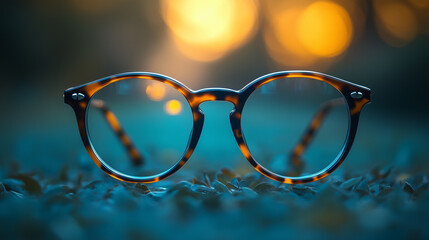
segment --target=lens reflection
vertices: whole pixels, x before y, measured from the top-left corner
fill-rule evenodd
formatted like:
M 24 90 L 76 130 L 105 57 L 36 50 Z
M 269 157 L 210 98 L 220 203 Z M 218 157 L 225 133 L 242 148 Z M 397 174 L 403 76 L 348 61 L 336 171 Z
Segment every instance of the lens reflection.
M 180 160 L 185 151 L 192 128 L 192 112 L 186 99 L 179 91 L 168 85 L 154 80 L 136 79 L 127 79 L 109 85 L 94 94 L 89 105 L 87 117 L 89 135 L 96 152 L 104 162 L 114 169 L 128 175 L 141 176 L 151 176 L 167 170 Z M 139 157 L 143 161 L 140 165 Z
M 347 136 L 349 120 L 348 108 L 342 94 L 332 86 L 321 81 L 307 78 L 283 78 L 266 83 L 253 92 L 245 104 L 242 115 L 242 129 L 247 144 L 252 155 L 257 162 L 274 173 L 286 176 L 305 176 L 319 172 L 335 160 L 341 150 Z

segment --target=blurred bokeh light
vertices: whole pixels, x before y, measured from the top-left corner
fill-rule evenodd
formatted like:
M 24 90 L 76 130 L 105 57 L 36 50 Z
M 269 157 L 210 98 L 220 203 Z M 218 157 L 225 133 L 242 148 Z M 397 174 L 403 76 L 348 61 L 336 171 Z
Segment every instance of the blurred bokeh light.
M 181 105 L 180 101 L 173 99 L 174 100 L 169 100 L 169 101 L 165 103 L 165 111 L 170 115 L 176 115 L 180 113 L 182 109 L 182 103 Z
M 172 33 L 176 44 L 180 51 L 190 58 L 199 61 L 212 61 L 220 58 L 229 52 L 241 46 L 245 43 L 254 35 L 258 19 L 256 2 L 252 0 L 237 0 L 233 1 L 225 0 L 210 0 L 206 1 L 192 0 L 162 0 L 162 16 Z
M 328 66 L 334 57 L 340 56 L 346 51 L 357 33 L 361 34 L 365 19 L 364 8 L 355 1 L 280 1 L 272 0 L 265 4 L 266 10 L 264 13 L 267 20 L 267 24 L 264 28 L 264 39 L 269 54 L 278 64 L 291 67 L 312 67 L 317 65 L 322 66 Z
M 321 57 L 333 57 L 342 53 L 349 45 L 352 38 L 353 29 L 350 17 L 346 10 L 336 3 L 325 1 L 318 1 L 313 3 L 304 10 L 298 20 L 298 29 L 297 34 L 299 39 L 307 51 L 314 55 Z
M 376 0 L 374 2 L 374 6 L 376 17 L 378 33 L 383 40 L 390 45 L 398 47 L 403 46 L 409 43 L 417 37 L 418 31 L 418 23 L 417 19 L 415 15 L 409 6 L 405 3 L 400 1 L 396 1 Z
M 152 83 L 147 86 L 146 87 L 146 93 L 149 98 L 154 101 L 159 101 L 163 99 L 165 95 L 166 91 L 164 85 L 161 83 L 155 82 L 153 83 Z

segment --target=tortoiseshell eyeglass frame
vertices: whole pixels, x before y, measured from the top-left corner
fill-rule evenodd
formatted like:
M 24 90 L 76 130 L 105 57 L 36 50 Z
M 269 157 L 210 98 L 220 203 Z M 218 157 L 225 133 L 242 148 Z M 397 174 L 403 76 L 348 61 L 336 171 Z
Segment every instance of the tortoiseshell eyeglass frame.
M 239 147 L 245 157 L 257 171 L 269 178 L 284 183 L 293 184 L 313 182 L 329 175 L 340 166 L 351 149 L 357 130 L 360 113 L 364 105 L 370 102 L 371 89 L 329 75 L 310 71 L 282 71 L 269 74 L 256 79 L 238 91 L 224 88 L 207 88 L 195 91 L 190 89 L 175 79 L 160 74 L 145 72 L 134 72 L 119 74 L 100 79 L 80 86 L 67 89 L 64 93 L 64 101 L 72 107 L 76 115 L 79 131 L 86 150 L 92 159 L 101 169 L 112 177 L 123 181 L 137 183 L 148 183 L 160 181 L 170 176 L 181 168 L 191 156 L 196 146 L 203 128 L 204 114 L 199 107 L 201 103 L 208 101 L 227 101 L 232 103 L 234 107 L 230 114 L 230 121 L 233 132 Z M 333 162 L 322 170 L 316 173 L 307 176 L 293 177 L 284 176 L 274 173 L 260 165 L 253 157 L 246 143 L 241 127 L 241 116 L 243 108 L 249 96 L 259 87 L 269 82 L 281 78 L 308 78 L 326 82 L 338 90 L 343 96 L 348 107 L 350 115 L 347 136 L 341 151 Z M 146 79 L 162 82 L 178 90 L 187 100 L 192 111 L 193 119 L 193 128 L 185 151 L 181 159 L 173 166 L 160 174 L 144 177 L 132 176 L 121 173 L 112 168 L 101 159 L 96 152 L 90 140 L 87 125 L 87 112 L 91 98 L 96 92 L 112 83 L 133 78 Z M 302 143 L 297 145 L 292 154 L 295 158 L 293 162 L 297 163 L 296 157 L 302 152 L 307 142 L 311 141 L 311 137 L 307 131 L 303 137 Z M 311 132 L 318 127 L 314 124 L 321 120 L 315 118 L 309 128 Z M 132 147 L 130 141 L 124 133 L 122 135 L 124 143 Z M 323 114 L 317 114 L 316 117 L 321 118 Z M 111 127 L 114 128 L 114 119 Z M 120 132 L 122 128 L 115 129 Z M 135 158 L 139 158 L 138 154 Z

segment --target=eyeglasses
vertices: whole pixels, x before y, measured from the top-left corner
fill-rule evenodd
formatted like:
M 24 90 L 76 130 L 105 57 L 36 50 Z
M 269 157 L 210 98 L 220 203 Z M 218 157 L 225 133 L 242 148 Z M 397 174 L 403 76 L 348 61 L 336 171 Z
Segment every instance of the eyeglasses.
M 238 91 L 224 88 L 207 88 L 195 91 L 172 78 L 155 73 L 137 72 L 125 73 L 111 76 L 86 84 L 68 89 L 64 93 L 64 101 L 74 109 L 81 138 L 90 157 L 101 169 L 112 177 L 126 182 L 143 183 L 157 182 L 168 177 L 180 169 L 192 155 L 202 132 L 204 120 L 204 114 L 200 107 L 203 102 L 212 101 L 224 101 L 232 103 L 233 109 L 230 113 L 230 122 L 234 136 L 243 155 L 257 171 L 269 178 L 280 182 L 292 184 L 313 182 L 327 176 L 337 169 L 344 160 L 350 150 L 356 134 L 360 112 L 364 105 L 370 102 L 370 89 L 329 75 L 308 71 L 283 71 L 269 74 L 256 79 Z

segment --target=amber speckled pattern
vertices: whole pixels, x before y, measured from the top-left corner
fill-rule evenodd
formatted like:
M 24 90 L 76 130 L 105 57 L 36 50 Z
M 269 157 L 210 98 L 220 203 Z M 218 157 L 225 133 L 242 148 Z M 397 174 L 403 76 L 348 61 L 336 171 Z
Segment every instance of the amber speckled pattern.
M 99 99 L 93 99 L 89 104 L 98 109 L 102 112 L 104 118 L 123 146 L 128 154 L 134 165 L 142 165 L 144 161 L 141 153 L 137 149 L 130 138 L 121 125 L 118 119 L 114 113 L 110 109 L 103 100 Z
M 346 157 L 350 150 L 356 134 L 360 113 L 364 105 L 370 102 L 371 89 L 329 75 L 310 71 L 282 71 L 269 74 L 256 79 L 238 91 L 224 88 L 207 88 L 193 91 L 175 79 L 160 74 L 144 72 L 133 72 L 114 75 L 79 86 L 68 89 L 64 92 L 64 101 L 74 109 L 76 116 L 81 137 L 88 154 L 101 169 L 114 178 L 128 182 L 135 182 L 149 183 L 159 181 L 168 177 L 180 169 L 188 160 L 192 154 L 198 142 L 203 127 L 204 115 L 199 108 L 200 104 L 207 101 L 227 101 L 233 104 L 234 108 L 230 114 L 230 121 L 233 132 L 239 147 L 245 157 L 256 170 L 267 177 L 280 182 L 292 184 L 305 183 L 315 181 L 327 176 L 339 167 Z M 340 154 L 330 165 L 315 174 L 297 177 L 284 176 L 273 173 L 259 164 L 253 157 L 249 150 L 241 128 L 241 114 L 248 97 L 259 87 L 271 81 L 282 78 L 300 78 L 309 78 L 325 82 L 336 88 L 342 94 L 349 109 L 350 116 L 348 134 Z M 148 79 L 162 82 L 171 86 L 183 94 L 189 103 L 193 116 L 193 129 L 185 152 L 180 160 L 169 169 L 159 174 L 145 177 L 131 176 L 117 171 L 104 162 L 97 154 L 89 138 L 86 119 L 88 107 L 92 96 L 99 90 L 112 83 L 130 78 Z M 328 103 L 315 117 L 308 129 L 294 151 L 298 157 L 304 152 L 305 148 L 311 141 L 312 136 L 327 113 L 334 103 Z M 107 111 L 106 119 L 128 150 L 130 157 L 138 162 L 139 156 L 137 151 L 132 154 L 134 148 L 131 141 L 123 131 L 121 133 L 119 122 L 114 118 L 114 114 Z
M 322 104 L 320 108 L 313 118 L 306 130 L 299 141 L 294 147 L 291 152 L 289 157 L 290 165 L 293 167 L 293 171 L 297 174 L 301 173 L 304 164 L 304 160 L 302 158 L 306 150 L 311 143 L 315 135 L 322 124 L 327 114 L 335 107 L 339 105 L 345 104 L 344 98 L 337 98 L 328 101 Z

